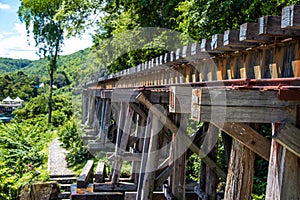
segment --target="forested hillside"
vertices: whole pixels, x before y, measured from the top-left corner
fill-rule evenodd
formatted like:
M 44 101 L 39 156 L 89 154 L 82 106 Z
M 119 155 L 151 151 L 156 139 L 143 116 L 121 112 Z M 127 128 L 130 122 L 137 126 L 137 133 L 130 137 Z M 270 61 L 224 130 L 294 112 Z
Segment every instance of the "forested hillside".
M 97 65 L 94 53 L 89 49 L 85 49 L 69 55 L 59 56 L 57 66 L 57 71 L 55 75 L 54 85 L 59 88 L 65 85 L 69 85 L 74 84 L 76 79 L 77 83 L 92 79 L 92 76 L 95 76 L 95 68 L 98 68 Z M 13 72 L 15 74 L 20 73 L 33 78 L 36 82 L 34 83 L 36 87 L 39 83 L 49 84 L 47 67 L 50 62 L 44 58 L 37 60 L 32 61 L 32 60 L 15 59 L 7 58 L 0 58 L 0 73 L 4 74 Z M 1 91 L 0 96 L 0 100 L 4 96 L 12 92 L 13 88 L 19 88 L 12 85 L 9 86 L 12 88 L 6 88 Z M 5 82 L 4 75 L 0 76 L 0 84 L 2 87 L 6 87 L 8 83 Z M 26 84 L 26 81 L 19 81 L 21 83 Z M 7 74 L 9 78 L 13 74 L 8 74 Z M 22 80 L 24 79 L 19 77 L 18 80 Z
M 2 74 L 8 72 L 12 72 L 17 70 L 22 69 L 30 65 L 33 61 L 29 60 L 21 59 L 1 58 L 0 59 L 0 73 Z

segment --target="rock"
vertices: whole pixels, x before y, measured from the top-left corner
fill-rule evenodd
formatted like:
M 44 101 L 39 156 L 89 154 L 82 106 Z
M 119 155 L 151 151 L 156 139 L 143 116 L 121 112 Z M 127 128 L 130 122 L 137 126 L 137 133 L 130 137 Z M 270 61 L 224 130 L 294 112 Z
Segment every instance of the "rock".
M 57 200 L 58 198 L 59 191 L 59 187 L 57 183 L 55 182 L 48 182 L 46 183 L 37 183 L 25 186 L 22 190 L 20 197 L 20 200 L 35 200 L 39 199 L 48 200 Z

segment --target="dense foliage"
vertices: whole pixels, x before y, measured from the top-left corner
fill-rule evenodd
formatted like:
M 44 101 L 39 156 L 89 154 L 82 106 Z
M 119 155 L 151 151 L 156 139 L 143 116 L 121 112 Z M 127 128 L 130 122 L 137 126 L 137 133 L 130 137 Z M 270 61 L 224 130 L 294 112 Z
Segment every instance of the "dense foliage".
M 221 33 L 229 29 L 239 29 L 240 25 L 246 22 L 256 22 L 259 17 L 266 15 L 280 15 L 282 7 L 299 2 L 295 0 L 269 0 L 265 1 L 253 0 L 167 0 L 153 1 L 149 0 L 137 1 L 112 0 L 108 1 L 98 0 L 78 0 L 74 1 L 64 0 L 62 6 L 56 15 L 56 19 L 62 20 L 68 32 L 72 35 L 77 34 L 92 26 L 96 31 L 94 39 L 94 48 L 98 53 L 97 57 L 100 61 L 101 65 L 105 66 L 112 72 L 116 72 L 136 65 L 165 51 L 175 50 L 177 44 L 181 45 L 193 41 L 199 41 L 204 38 L 210 37 L 214 34 Z M 173 40 L 174 34 L 168 36 L 165 31 L 159 31 L 152 33 L 144 34 L 144 27 L 150 27 L 165 28 L 172 31 L 178 31 L 182 34 L 177 42 L 172 42 L 173 45 L 167 45 L 167 41 Z M 136 47 L 135 42 L 142 43 Z
M 12 73 L 8 74 L 4 74 L 0 76 L 0 100 L 2 100 L 8 96 L 12 98 L 16 98 L 18 96 L 22 99 L 26 101 L 27 101 L 32 97 L 34 97 L 38 95 L 37 87 L 39 80 L 37 76 L 31 76 L 26 74 L 22 71 Z
M 33 62 L 30 60 L 20 59 L 4 58 L 0 58 L 0 72 L 1 74 L 9 72 L 13 72 L 14 71 L 19 70 L 31 64 Z
M 47 163 L 47 147 L 52 137 L 52 135 L 45 123 L 37 123 L 32 125 L 25 122 L 23 123 L 0 124 L 0 195 L 0 199 L 17 199 L 18 196 L 22 187 L 27 184 L 39 180 L 47 180 L 47 165 L 44 164 Z

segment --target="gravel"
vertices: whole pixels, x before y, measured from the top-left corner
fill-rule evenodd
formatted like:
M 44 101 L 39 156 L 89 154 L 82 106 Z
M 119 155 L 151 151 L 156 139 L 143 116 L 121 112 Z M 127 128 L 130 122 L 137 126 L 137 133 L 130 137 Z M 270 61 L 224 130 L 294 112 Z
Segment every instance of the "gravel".
M 48 170 L 51 176 L 52 175 L 56 176 L 71 175 L 75 173 L 70 169 L 67 166 L 66 157 L 65 153 L 66 155 L 67 150 L 61 147 L 61 142 L 57 139 L 56 139 L 50 144 L 49 148 L 48 165 Z

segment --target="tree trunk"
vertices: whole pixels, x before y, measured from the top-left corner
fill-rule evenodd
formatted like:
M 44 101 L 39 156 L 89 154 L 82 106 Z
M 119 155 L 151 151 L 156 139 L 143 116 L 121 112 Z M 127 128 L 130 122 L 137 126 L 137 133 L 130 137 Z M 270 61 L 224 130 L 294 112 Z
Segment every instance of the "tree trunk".
M 50 77 L 50 90 L 49 94 L 48 109 L 48 122 L 49 124 L 52 123 L 52 112 L 53 96 L 53 86 L 52 88 L 53 82 L 53 78 L 54 74 L 53 63 L 55 62 L 56 65 L 56 61 L 51 61 L 50 67 L 50 71 L 49 75 Z

